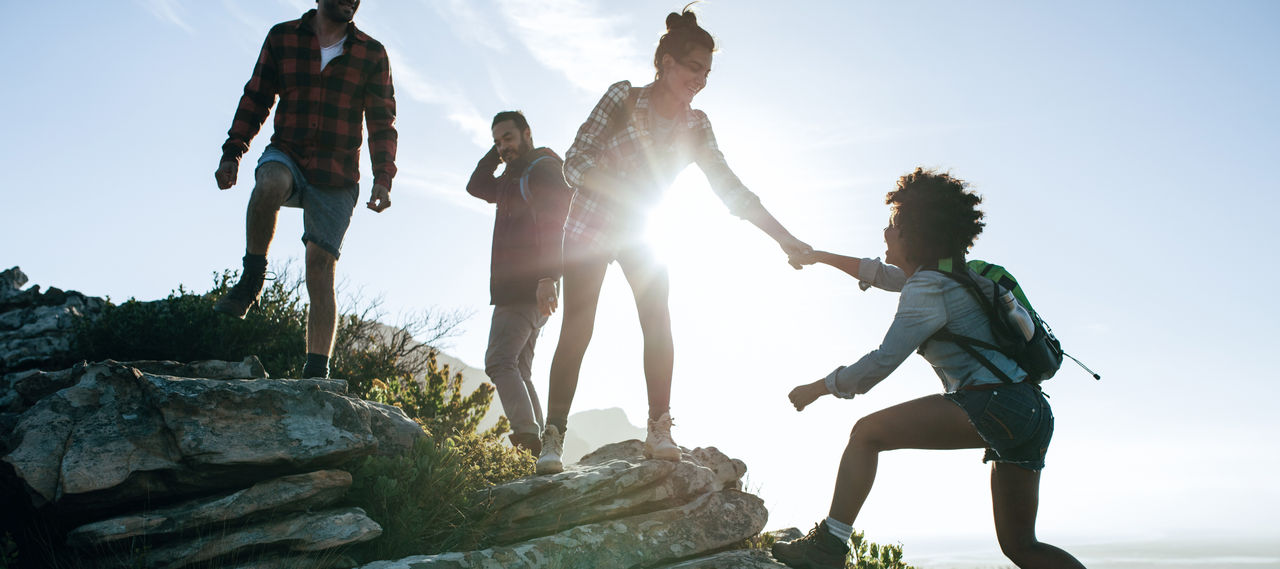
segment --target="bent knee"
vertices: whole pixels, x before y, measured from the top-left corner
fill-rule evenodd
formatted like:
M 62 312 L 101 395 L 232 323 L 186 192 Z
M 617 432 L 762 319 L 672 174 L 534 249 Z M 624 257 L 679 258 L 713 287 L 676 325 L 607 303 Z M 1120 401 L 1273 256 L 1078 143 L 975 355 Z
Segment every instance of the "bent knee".
M 864 417 L 856 422 L 850 434 L 849 446 L 857 446 L 878 451 L 886 449 L 887 433 L 882 424 L 871 417 Z
M 519 374 L 516 358 L 513 354 L 495 353 L 491 352 L 486 354 L 485 363 L 485 372 L 488 377 L 496 382 L 497 378 L 502 377 L 508 377 L 512 374 L 520 375 Z
M 255 186 L 253 190 L 252 199 L 261 202 L 277 206 L 282 205 L 288 198 L 293 188 L 293 174 L 287 166 L 279 162 L 266 162 L 257 168 L 255 175 Z
M 1034 542 L 1030 543 L 1022 543 L 1007 545 L 1001 542 L 1001 550 L 1004 555 L 1018 567 L 1026 566 L 1025 560 L 1029 559 L 1034 548 Z

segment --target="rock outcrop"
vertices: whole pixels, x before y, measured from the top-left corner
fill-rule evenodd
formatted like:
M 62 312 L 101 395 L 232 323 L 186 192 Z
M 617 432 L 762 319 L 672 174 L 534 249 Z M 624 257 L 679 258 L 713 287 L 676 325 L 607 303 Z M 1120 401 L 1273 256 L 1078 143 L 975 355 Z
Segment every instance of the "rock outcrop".
M 35 507 L 50 505 L 63 512 L 72 513 L 151 501 L 162 501 L 242 486 L 277 475 L 323 469 L 378 451 L 397 453 L 406 451 L 414 435 L 423 436 L 420 428 L 397 409 L 345 395 L 345 381 L 274 379 L 221 380 L 153 375 L 126 364 L 105 362 L 78 366 L 70 374 L 71 385 L 40 400 L 21 414 L 12 433 L 12 449 L 2 458 L 23 482 Z M 391 433 L 380 441 L 375 432 Z
M 28 515 L 56 522 L 55 548 L 69 548 L 85 567 L 129 567 L 179 569 L 186 567 L 279 568 L 441 568 L 584 568 L 745 569 L 781 567 L 763 551 L 744 549 L 746 540 L 759 534 L 768 516 L 762 500 L 741 490 L 746 466 L 711 447 L 686 450 L 678 463 L 644 459 L 638 439 L 604 445 L 558 475 L 522 478 L 483 492 L 490 514 L 483 549 L 378 561 L 350 558 L 352 545 L 377 539 L 384 529 L 361 510 L 340 502 L 353 482 L 347 469 L 353 460 L 375 453 L 396 455 L 408 452 L 425 431 L 399 409 L 350 396 L 343 380 L 271 379 L 254 356 L 239 362 L 100 361 L 75 363 L 73 337 L 78 321 L 100 314 L 106 301 L 53 288 L 21 290 L 27 278 L 16 267 L 0 274 L 0 504 L 7 532 Z
M 17 371 L 36 368 L 59 369 L 74 360 L 72 340 L 75 325 L 81 318 L 97 316 L 107 304 L 102 298 L 88 297 L 78 292 L 51 288 L 43 292 L 36 286 L 21 290 L 29 278 L 16 266 L 0 273 L 0 376 Z
M 564 568 L 734 567 L 779 567 L 762 551 L 730 550 L 759 533 L 768 518 L 762 500 L 740 490 L 746 466 L 711 447 L 685 451 L 680 462 L 643 459 L 641 441 L 632 440 L 604 446 L 557 475 L 524 478 L 488 490 L 492 508 L 491 547 L 482 550 L 413 557 L 364 565 L 364 569 L 454 569 L 486 567 L 513 569 Z
M 57 389 L 23 408 L 12 426 L 0 434 L 8 442 L 0 461 L 34 506 L 72 524 L 86 521 L 67 535 L 67 546 L 83 551 L 86 558 L 128 560 L 128 564 L 159 568 L 218 565 L 249 555 L 255 566 L 355 566 L 355 562 L 336 552 L 350 545 L 377 538 L 383 529 L 358 508 L 332 508 L 352 483 L 349 473 L 332 469 L 371 453 L 405 453 L 424 431 L 397 408 L 348 397 L 344 380 L 230 379 L 235 375 L 263 375 L 256 362 L 181 364 L 166 362 L 121 363 L 106 361 L 56 372 L 22 372 L 9 384 L 8 401 L 17 402 Z M 205 371 L 222 379 L 175 377 L 142 371 Z M 142 558 L 118 552 L 135 552 L 141 547 L 147 551 Z

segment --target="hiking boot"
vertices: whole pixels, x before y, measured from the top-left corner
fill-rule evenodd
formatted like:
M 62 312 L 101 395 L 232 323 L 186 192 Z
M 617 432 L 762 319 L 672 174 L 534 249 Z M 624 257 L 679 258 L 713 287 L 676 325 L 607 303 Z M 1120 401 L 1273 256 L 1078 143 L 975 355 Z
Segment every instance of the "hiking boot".
M 229 292 L 217 301 L 213 307 L 214 311 L 238 318 L 244 319 L 248 311 L 258 300 L 261 295 L 266 275 L 266 261 L 264 256 L 252 260 L 247 254 L 243 261 L 244 268 L 238 281 Z
M 508 436 L 513 448 L 524 450 L 535 456 L 541 455 L 542 444 L 538 433 L 514 433 Z
M 681 457 L 681 450 L 674 442 L 671 435 L 672 419 L 669 413 L 665 413 L 657 419 L 648 421 L 648 431 L 644 446 L 644 457 L 652 459 L 658 459 L 670 461 L 679 461 Z
M 535 473 L 540 474 L 555 474 L 564 471 L 562 459 L 564 436 L 555 425 L 548 424 L 543 431 L 541 438 L 541 447 L 538 459 L 535 466 Z
M 329 379 L 330 373 L 328 362 L 328 358 L 314 354 L 308 354 L 302 372 L 302 379 Z
M 844 569 L 849 551 L 848 543 L 842 543 L 839 538 L 831 534 L 824 520 L 813 528 L 807 535 L 790 542 L 777 542 L 772 547 L 772 553 L 775 559 L 795 569 Z

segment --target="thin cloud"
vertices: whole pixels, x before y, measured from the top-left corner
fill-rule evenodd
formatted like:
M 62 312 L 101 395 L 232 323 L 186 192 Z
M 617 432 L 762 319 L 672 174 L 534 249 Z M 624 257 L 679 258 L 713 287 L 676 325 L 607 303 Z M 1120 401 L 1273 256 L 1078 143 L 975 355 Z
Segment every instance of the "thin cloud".
M 312 0 L 279 0 L 279 3 L 291 8 L 295 12 L 302 13 L 312 9 L 316 8 L 315 2 Z
M 448 0 L 444 2 L 426 2 L 434 7 L 439 15 L 459 38 L 467 42 L 482 46 L 499 53 L 505 53 L 508 47 L 504 39 L 504 34 L 497 29 L 492 18 L 481 14 L 476 8 L 473 0 Z
M 435 171 L 428 173 L 412 166 L 404 166 L 395 178 L 396 187 L 401 191 L 408 191 L 440 200 L 456 207 L 481 214 L 491 215 L 493 206 L 468 194 L 465 190 L 468 178 L 452 173 Z
M 475 106 L 464 92 L 455 86 L 443 86 L 429 82 L 421 72 L 405 57 L 388 47 L 388 54 L 391 60 L 393 79 L 397 92 L 406 94 L 408 98 L 421 103 L 444 106 L 446 117 L 457 125 L 480 146 L 486 147 L 492 144 L 492 135 L 488 120 Z
M 156 18 L 174 25 L 190 34 L 194 32 L 193 28 L 184 20 L 181 13 L 183 10 L 180 0 L 135 0 L 153 14 Z
M 633 27 L 629 21 L 619 17 L 605 16 L 597 5 L 581 0 L 498 0 L 499 8 L 520 41 L 540 63 L 565 75 L 573 85 L 587 92 L 599 92 L 613 82 L 625 78 L 637 80 L 646 76 L 648 70 L 642 63 L 645 59 L 629 32 Z

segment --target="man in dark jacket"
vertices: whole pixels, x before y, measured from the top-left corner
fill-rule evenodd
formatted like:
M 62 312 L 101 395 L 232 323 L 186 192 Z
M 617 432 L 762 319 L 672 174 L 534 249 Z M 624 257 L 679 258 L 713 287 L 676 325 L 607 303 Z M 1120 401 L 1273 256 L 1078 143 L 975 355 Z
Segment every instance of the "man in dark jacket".
M 479 162 L 467 186 L 467 192 L 497 206 L 492 246 L 490 292 L 494 309 L 485 364 L 487 374 L 496 388 L 505 413 L 512 426 L 511 443 L 538 455 L 541 449 L 540 434 L 543 424 L 542 410 L 531 377 L 531 366 L 536 340 L 541 328 L 558 306 L 558 284 L 562 269 L 561 249 L 564 224 L 572 192 L 563 179 L 561 159 L 549 148 L 534 148 L 530 128 L 523 114 L 517 111 L 503 111 L 494 117 L 492 131 L 495 144 Z M 500 177 L 493 175 L 501 163 L 507 164 Z
M 274 235 L 279 209 L 283 206 L 303 209 L 306 282 L 310 303 L 307 326 L 307 357 L 301 377 L 327 377 L 336 326 L 335 272 L 341 246 L 359 196 L 359 155 L 362 144 L 362 122 L 367 126 L 374 178 L 368 208 L 378 213 L 390 207 L 389 190 L 396 171 L 395 160 L 398 136 L 394 125 L 396 110 L 390 67 L 385 47 L 351 23 L 360 0 L 317 0 L 317 7 L 298 19 L 276 25 L 268 33 L 252 75 L 245 86 L 215 173 L 216 185 L 225 191 L 236 184 L 241 159 L 278 99 L 272 141 L 258 160 L 247 212 L 247 240 L 242 273 L 236 285 L 215 304 L 214 310 L 242 319 L 261 296 L 267 265 L 266 255 Z

